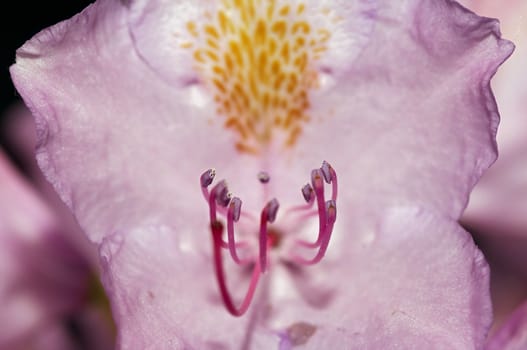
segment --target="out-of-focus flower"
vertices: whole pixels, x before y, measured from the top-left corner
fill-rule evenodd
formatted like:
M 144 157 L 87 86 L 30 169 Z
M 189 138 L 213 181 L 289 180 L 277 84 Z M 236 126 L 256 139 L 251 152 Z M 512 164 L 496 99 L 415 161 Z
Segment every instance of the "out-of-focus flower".
M 507 319 L 504 323 L 490 338 L 485 348 L 487 350 L 522 350 L 526 348 L 527 342 L 527 302 L 524 302 L 521 306 L 517 308 Z
M 484 0 L 466 0 L 461 3 L 483 15 L 499 18 L 504 35 L 518 44 L 515 53 L 499 71 L 492 83 L 502 118 L 497 136 L 499 158 L 480 181 L 471 195 L 469 205 L 462 219 L 464 224 L 474 232 L 491 266 L 491 287 L 495 318 L 493 329 L 497 334 L 488 346 L 493 349 L 527 349 L 527 317 L 525 306 L 519 306 L 527 300 L 527 120 L 527 73 L 525 63 L 527 59 L 527 2 L 517 0 L 500 1 Z
M 93 304 L 95 273 L 90 251 L 90 244 L 83 240 L 74 224 L 70 214 L 61 209 L 58 201 L 53 205 L 42 197 L 42 192 L 31 186 L 13 167 L 2 151 L 0 155 L 0 302 L 2 306 L 0 313 L 0 349 L 20 350 L 25 349 L 53 349 L 62 350 L 85 349 L 112 349 L 112 326 L 107 314 L 103 313 L 100 307 Z M 16 134 L 17 146 L 10 149 L 19 156 L 34 180 L 45 188 L 50 185 L 41 180 L 42 176 L 36 167 L 33 155 L 28 154 L 35 144 L 34 127 L 27 109 L 20 108 L 10 114 L 16 124 L 3 125 L 2 134 L 10 138 Z M 48 191 L 46 198 L 53 199 L 57 195 Z M 7 144 L 10 140 L 3 139 Z
M 527 130 L 527 74 L 523 74 L 525 69 L 525 60 L 527 56 L 527 18 L 527 2 L 514 0 L 498 2 L 487 0 L 465 1 L 467 5 L 484 15 L 495 17 L 501 20 L 503 31 L 507 37 L 512 39 L 518 44 L 515 52 L 492 81 L 502 118 L 497 136 L 499 158 L 480 181 L 471 196 L 470 203 L 464 215 L 467 222 L 473 222 L 482 228 L 491 228 L 503 235 L 520 235 L 527 236 L 527 186 L 527 138 L 524 131 Z
M 496 21 L 480 18 L 450 1 L 425 0 L 391 1 L 120 1 L 100 0 L 72 19 L 41 32 L 18 51 L 16 64 L 11 70 L 15 85 L 36 118 L 39 138 L 38 158 L 40 165 L 91 240 L 100 245 L 104 285 L 111 299 L 122 348 L 287 349 L 304 343 L 306 348 L 481 348 L 491 321 L 487 266 L 468 234 L 457 223 L 474 183 L 495 158 L 494 135 L 499 117 L 488 84 L 499 64 L 510 54 L 513 45 L 500 39 Z M 227 227 L 236 224 L 237 238 L 245 243 L 239 248 L 252 263 L 245 268 L 234 265 L 233 240 L 223 243 L 216 205 L 225 205 Z M 240 299 L 251 279 L 247 267 L 260 281 L 251 309 L 239 319 L 227 314 L 221 302 L 236 314 L 238 304 L 229 305 L 229 290 Z M 330 161 L 314 171 L 312 187 L 303 192 L 307 200 L 317 202 L 318 212 L 298 216 L 292 208 L 303 202 L 299 189 L 322 160 Z M 213 173 L 203 171 L 213 166 L 229 181 L 229 187 L 243 202 L 231 200 L 222 181 L 207 189 Z M 328 243 L 331 234 L 331 245 L 319 265 L 305 267 L 302 261 Z M 227 286 L 223 286 L 222 253 L 228 254 L 230 249 Z M 325 208 L 322 176 L 334 186 Z M 215 290 L 213 267 L 219 280 L 222 299 Z M 297 243 L 310 238 L 321 244 L 303 245 Z M 214 238 L 213 253 L 208 241 L 212 228 Z M 318 231 L 321 242 L 309 234 Z

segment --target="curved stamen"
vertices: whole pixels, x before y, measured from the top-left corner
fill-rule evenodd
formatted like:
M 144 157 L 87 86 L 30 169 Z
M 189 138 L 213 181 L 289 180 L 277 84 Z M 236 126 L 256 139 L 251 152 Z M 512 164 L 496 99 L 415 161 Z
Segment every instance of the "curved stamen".
M 203 196 L 206 201 L 209 202 L 210 196 L 210 194 L 208 188 L 212 183 L 216 174 L 216 170 L 212 168 L 207 170 L 200 176 L 200 183 Z M 223 215 L 226 215 L 226 210 L 225 208 L 220 206 L 219 208 L 216 208 L 216 211 Z
M 314 191 L 316 199 L 319 218 L 319 227 L 317 239 L 314 243 L 303 240 L 297 240 L 297 243 L 301 245 L 306 247 L 315 248 L 319 247 L 323 240 L 325 232 L 327 221 L 327 217 L 326 213 L 324 192 L 323 171 L 320 169 L 314 169 L 311 174 L 312 184 Z
M 305 201 L 307 202 L 305 203 L 309 203 L 314 201 L 315 197 L 314 191 L 310 184 L 307 184 L 303 186 L 301 191 Z
M 217 217 L 217 203 L 221 207 L 226 207 L 230 199 L 230 193 L 228 192 L 228 188 L 224 179 L 217 184 L 213 188 L 210 193 L 208 198 L 209 208 L 209 212 L 210 220 L 211 224 L 215 222 L 218 222 Z M 229 244 L 222 239 L 221 240 L 221 247 L 225 248 L 229 248 Z
M 327 161 L 323 161 L 322 165 L 320 169 L 323 175 L 324 179 L 327 184 L 330 184 L 332 179 L 332 175 L 330 170 L 331 168 L 331 167 Z
M 323 161 L 321 168 L 321 170 L 323 173 L 325 181 L 329 184 L 331 183 L 332 185 L 332 195 L 331 197 L 333 201 L 336 201 L 337 196 L 338 192 L 338 185 L 337 176 L 335 171 L 331 165 L 327 162 Z
M 236 243 L 234 233 L 234 223 L 239 221 L 241 210 L 242 201 L 238 197 L 234 197 L 230 202 L 227 214 L 227 224 L 228 242 L 228 246 L 232 259 L 238 264 L 246 264 L 253 261 L 249 259 L 240 259 L 237 253 L 237 248 L 247 245 L 244 243 Z
M 200 183 L 202 191 L 203 196 L 208 203 L 210 195 L 208 188 L 213 181 L 213 180 L 215 176 L 215 170 L 213 169 L 207 169 L 200 177 Z
M 312 185 L 315 193 L 317 204 L 318 211 L 319 215 L 319 233 L 316 244 L 317 246 L 319 245 L 323 235 L 327 221 L 327 217 L 325 208 L 324 185 L 323 180 L 322 182 L 323 172 L 319 169 L 314 169 L 311 176 L 312 178 Z
M 215 169 L 212 168 L 207 170 L 200 176 L 200 183 L 202 188 L 206 188 L 213 182 L 215 175 L 216 174 Z
M 203 197 L 209 203 L 210 195 L 208 188 L 212 182 L 216 174 L 215 169 L 207 169 L 200 177 L 200 181 Z M 243 211 L 239 214 L 244 217 L 253 221 L 257 221 L 256 220 L 255 216 L 250 213 Z M 227 211 L 226 206 L 221 206 L 216 209 L 217 213 L 222 215 L 227 216 Z M 230 196 L 230 193 L 227 192 L 227 196 Z
M 328 220 L 325 229 L 318 253 L 311 259 L 306 259 L 302 257 L 296 255 L 292 258 L 296 263 L 304 265 L 312 265 L 318 263 L 324 257 L 328 247 L 336 218 L 336 203 L 332 200 L 327 200 L 325 212 L 326 210 Z
M 242 316 L 247 310 L 253 298 L 261 273 L 260 266 L 258 261 L 255 262 L 251 279 L 247 292 L 240 306 L 236 307 L 228 290 L 226 282 L 222 256 L 222 244 L 223 226 L 220 222 L 216 221 L 211 223 L 211 228 L 213 239 L 213 249 L 215 273 L 223 302 L 228 311 L 234 316 Z
M 216 203 L 222 207 L 226 208 L 231 200 L 232 196 L 228 189 L 227 184 L 225 180 L 222 180 L 214 187 L 211 194 L 214 194 L 216 201 Z
M 322 170 L 329 174 L 330 181 L 327 183 L 331 183 L 331 200 L 336 201 L 337 201 L 338 188 L 337 173 L 333 168 L 328 162 L 324 161 L 322 164 L 322 168 L 326 170 Z
M 278 201 L 275 199 L 271 199 L 264 208 L 261 213 L 260 227 L 259 238 L 259 257 L 261 268 L 262 273 L 266 272 L 267 262 L 268 233 L 267 230 L 267 223 L 271 223 L 275 221 L 279 205 Z

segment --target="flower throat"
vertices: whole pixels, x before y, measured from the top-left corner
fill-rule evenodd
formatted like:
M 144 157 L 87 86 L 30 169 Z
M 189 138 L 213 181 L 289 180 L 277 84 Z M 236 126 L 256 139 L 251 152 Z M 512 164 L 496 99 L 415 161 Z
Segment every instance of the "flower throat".
M 205 20 L 203 26 L 191 21 L 187 23 L 187 30 L 191 40 L 181 43 L 182 47 L 192 50 L 195 67 L 200 77 L 213 94 L 217 109 L 217 114 L 224 117 L 224 126 L 236 134 L 236 150 L 246 153 L 258 154 L 261 147 L 269 143 L 278 133 L 282 134 L 284 147 L 292 147 L 301 133 L 303 124 L 310 120 L 307 111 L 310 107 L 309 90 L 318 86 L 318 75 L 313 63 L 320 58 L 326 50 L 326 44 L 330 37 L 330 32 L 326 29 L 316 27 L 309 23 L 305 4 L 301 2 L 294 4 L 272 0 L 221 0 L 215 14 L 204 12 Z

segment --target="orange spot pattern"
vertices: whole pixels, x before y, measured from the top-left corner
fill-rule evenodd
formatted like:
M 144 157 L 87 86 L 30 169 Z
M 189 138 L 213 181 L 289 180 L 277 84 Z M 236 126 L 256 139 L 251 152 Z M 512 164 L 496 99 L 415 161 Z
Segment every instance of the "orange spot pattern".
M 320 28 L 314 28 L 306 19 L 306 5 L 300 2 L 294 4 L 273 0 L 222 0 L 215 15 L 207 14 L 204 25 L 193 22 L 187 23 L 187 29 L 194 43 L 183 43 L 181 47 L 192 49 L 196 68 L 204 80 L 212 88 L 217 106 L 217 113 L 225 118 L 224 126 L 237 134 L 236 148 L 241 152 L 258 153 L 260 149 L 271 141 L 279 129 L 285 134 L 284 145 L 291 148 L 301 133 L 303 124 L 310 119 L 306 112 L 310 107 L 308 91 L 317 86 L 318 78 L 317 73 L 313 68 L 312 62 L 320 58 L 326 48 L 326 44 L 330 37 L 330 31 Z

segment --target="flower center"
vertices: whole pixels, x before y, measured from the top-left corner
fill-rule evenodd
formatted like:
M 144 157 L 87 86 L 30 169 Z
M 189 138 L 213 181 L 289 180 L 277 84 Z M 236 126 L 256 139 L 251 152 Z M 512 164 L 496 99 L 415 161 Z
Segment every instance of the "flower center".
M 252 299 L 261 275 L 268 270 L 269 256 L 269 249 L 278 246 L 284 234 L 272 229 L 268 225 L 276 220 L 280 202 L 275 198 L 269 201 L 261 210 L 259 223 L 257 253 L 240 259 L 239 250 L 249 246 L 248 242 L 236 240 L 234 227 L 242 215 L 252 217 L 250 213 L 243 212 L 241 198 L 233 197 L 229 191 L 225 180 L 218 181 L 209 192 L 209 187 L 214 182 L 215 172 L 212 168 L 201 174 L 200 181 L 203 195 L 209 206 L 210 225 L 212 234 L 213 248 L 213 260 L 216 277 L 224 305 L 233 316 L 241 316 L 247 311 Z M 312 265 L 321 261 L 327 250 L 336 219 L 337 177 L 335 170 L 325 160 L 320 168 L 311 171 L 311 183 L 304 186 L 301 191 L 305 204 L 290 208 L 285 212 L 291 215 L 297 213 L 309 216 L 314 213 L 318 216 L 319 225 L 317 239 L 313 242 L 297 239 L 292 250 L 288 254 L 288 261 L 300 265 Z M 252 277 L 244 299 L 239 307 L 235 306 L 227 286 L 223 258 L 223 250 L 228 250 L 231 258 L 237 265 L 252 265 Z M 325 200 L 324 181 L 332 186 L 331 199 Z M 313 257 L 307 258 L 297 252 L 301 250 L 315 250 Z M 217 217 L 221 215 L 227 223 L 227 241 L 224 240 L 224 223 Z M 267 182 L 271 179 L 268 174 L 260 173 L 258 177 L 262 182 Z M 316 209 L 312 208 L 316 202 Z
M 209 13 L 205 16 L 208 20 L 200 27 L 194 22 L 187 22 L 187 29 L 193 40 L 182 44 L 186 48 L 192 49 L 197 71 L 213 92 L 218 114 L 225 118 L 224 126 L 237 134 L 236 148 L 241 152 L 257 154 L 262 146 L 267 145 L 279 130 L 282 134 L 284 147 L 292 147 L 301 133 L 303 124 L 310 119 L 306 111 L 310 107 L 308 91 L 318 85 L 318 76 L 313 64 L 326 49 L 326 43 L 330 37 L 330 33 L 327 29 L 314 27 L 307 21 L 306 8 L 304 2 L 298 2 L 294 5 L 273 0 L 221 0 L 215 15 Z

